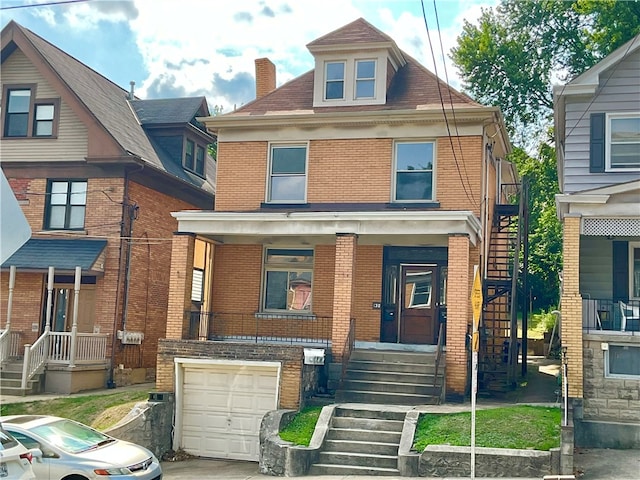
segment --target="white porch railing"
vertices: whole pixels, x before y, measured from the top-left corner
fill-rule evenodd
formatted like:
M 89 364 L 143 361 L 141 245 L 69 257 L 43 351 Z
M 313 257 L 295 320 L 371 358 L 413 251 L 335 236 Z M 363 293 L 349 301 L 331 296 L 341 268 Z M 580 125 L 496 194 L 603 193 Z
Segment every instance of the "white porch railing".
M 33 345 L 25 345 L 23 372 L 21 389 L 25 389 L 28 381 L 43 368 L 45 364 L 68 365 L 85 364 L 106 361 L 106 352 L 109 335 L 104 334 L 76 333 L 75 338 L 75 355 L 74 353 L 73 336 L 72 332 L 44 332 Z
M 10 342 L 10 330 L 2 330 L 0 333 L 0 365 L 7 360 L 9 356 Z

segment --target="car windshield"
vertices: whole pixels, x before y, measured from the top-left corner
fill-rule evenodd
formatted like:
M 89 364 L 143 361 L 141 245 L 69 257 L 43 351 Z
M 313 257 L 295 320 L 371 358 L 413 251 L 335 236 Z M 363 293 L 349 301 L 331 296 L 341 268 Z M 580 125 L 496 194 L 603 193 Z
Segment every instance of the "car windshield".
M 51 444 L 69 453 L 77 453 L 94 448 L 100 444 L 108 443 L 112 438 L 100 432 L 81 424 L 68 420 L 62 419 L 43 425 L 35 427 L 31 431 L 44 439 Z

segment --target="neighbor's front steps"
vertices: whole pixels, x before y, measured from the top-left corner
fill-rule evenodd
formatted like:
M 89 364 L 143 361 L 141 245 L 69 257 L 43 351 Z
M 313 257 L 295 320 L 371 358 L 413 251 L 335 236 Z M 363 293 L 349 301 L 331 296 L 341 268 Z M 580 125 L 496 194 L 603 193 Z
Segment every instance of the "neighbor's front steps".
M 325 440 L 319 455 L 319 461 L 310 468 L 309 475 L 371 475 L 382 476 L 399 475 L 398 464 L 398 452 L 406 411 L 398 410 L 380 410 L 369 408 L 364 405 L 354 407 L 342 405 L 335 408 Z

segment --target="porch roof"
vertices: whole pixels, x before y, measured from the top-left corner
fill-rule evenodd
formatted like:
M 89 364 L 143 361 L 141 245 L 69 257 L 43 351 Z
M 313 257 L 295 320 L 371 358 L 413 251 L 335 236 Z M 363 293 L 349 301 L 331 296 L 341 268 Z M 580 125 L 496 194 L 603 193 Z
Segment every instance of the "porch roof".
M 349 211 L 299 212 L 227 212 L 205 211 L 180 211 L 171 214 L 178 220 L 180 232 L 202 235 L 224 243 L 234 243 L 249 240 L 256 243 L 271 243 L 290 239 L 320 243 L 332 242 L 336 234 L 356 234 L 362 244 L 413 244 L 418 245 L 443 243 L 449 235 L 468 235 L 472 244 L 476 245 L 482 234 L 482 228 L 479 220 L 472 211 L 378 211 L 356 212 Z
M 14 266 L 19 270 L 40 271 L 47 271 L 48 267 L 54 266 L 56 273 L 73 273 L 76 266 L 80 266 L 83 273 L 89 273 L 96 274 L 104 272 L 104 251 L 108 240 L 100 239 L 31 238 L 18 250 L 2 264 L 2 270 Z

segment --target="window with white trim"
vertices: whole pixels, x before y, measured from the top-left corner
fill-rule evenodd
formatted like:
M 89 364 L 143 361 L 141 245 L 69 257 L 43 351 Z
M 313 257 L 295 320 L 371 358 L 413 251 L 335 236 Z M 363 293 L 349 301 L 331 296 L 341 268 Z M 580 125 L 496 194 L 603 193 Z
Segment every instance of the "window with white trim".
M 314 255 L 313 249 L 284 248 L 266 248 L 264 252 L 262 308 L 263 312 L 311 313 L 312 303 L 313 259 Z
M 606 133 L 607 143 L 607 168 L 610 170 L 627 170 L 631 169 L 635 170 L 640 169 L 640 114 L 610 114 L 607 116 L 608 122 Z
M 355 84 L 356 82 L 355 99 L 366 98 L 375 98 L 375 84 L 376 64 L 376 60 L 356 60 L 356 77 Z
M 630 276 L 629 281 L 630 292 L 629 296 L 633 299 L 640 299 L 640 242 L 629 242 L 629 272 Z
M 307 155 L 307 145 L 291 144 L 281 145 L 271 145 L 270 151 L 268 197 L 267 200 L 271 203 L 304 203 L 306 200 L 306 177 Z
M 640 345 L 621 345 L 609 344 L 608 348 L 605 352 L 605 376 L 616 378 L 640 378 Z
M 394 168 L 394 201 L 403 202 L 432 201 L 434 192 L 434 142 L 428 141 L 404 141 L 395 143 Z
M 325 68 L 325 99 L 327 100 L 344 99 L 345 68 L 345 62 L 327 62 Z

